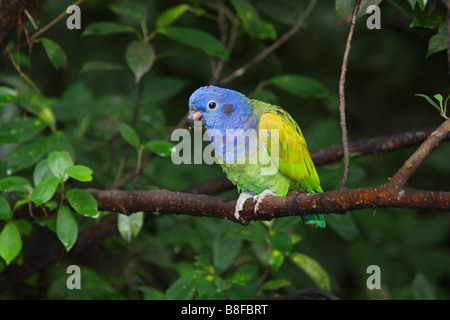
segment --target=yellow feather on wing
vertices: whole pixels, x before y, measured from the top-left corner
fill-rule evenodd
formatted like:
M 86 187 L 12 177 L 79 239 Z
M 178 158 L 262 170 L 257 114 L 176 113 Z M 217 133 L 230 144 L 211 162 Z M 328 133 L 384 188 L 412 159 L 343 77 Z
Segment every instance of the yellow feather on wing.
M 273 135 L 269 134 L 271 130 L 278 130 L 279 144 L 278 160 L 279 162 L 279 169 L 281 173 L 291 180 L 297 182 L 309 192 L 322 191 L 320 187 L 320 182 L 312 161 L 310 157 L 306 142 L 298 125 L 287 112 L 280 108 L 274 108 L 260 116 L 259 129 L 269 131 L 268 136 L 263 136 L 261 142 L 266 145 L 270 156 L 276 156 L 271 149 L 273 142 L 269 141 Z

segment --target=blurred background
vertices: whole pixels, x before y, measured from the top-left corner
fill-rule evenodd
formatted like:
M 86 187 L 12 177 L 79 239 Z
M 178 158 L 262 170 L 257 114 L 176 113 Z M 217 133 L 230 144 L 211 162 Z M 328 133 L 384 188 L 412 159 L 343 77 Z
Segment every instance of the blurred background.
M 124 176 L 135 169 L 138 157 L 146 158 L 151 150 L 143 149 L 141 155 L 128 145 L 118 129 L 118 123 L 131 123 L 141 84 L 142 96 L 134 128 L 142 142 L 164 140 L 187 114 L 189 96 L 198 87 L 209 84 L 223 56 L 207 53 L 205 48 L 187 44 L 168 33 L 171 28 L 180 27 L 203 31 L 219 40 L 230 35 L 234 22 L 239 21 L 234 45 L 216 83 L 262 100 L 282 106 L 299 123 L 311 151 L 340 143 L 338 84 L 349 25 L 343 17 L 349 9 L 339 7 L 339 2 L 353 8 L 353 1 L 318 1 L 298 32 L 277 49 L 242 75 L 224 84 L 219 82 L 262 52 L 292 28 L 310 2 L 301 0 L 211 1 L 137 1 L 146 11 L 141 21 L 129 1 L 86 0 L 81 5 L 81 30 L 70 30 L 65 26 L 68 15 L 41 36 L 58 43 L 68 59 L 65 67 L 55 69 L 42 42 L 35 43 L 30 54 L 27 46 L 13 53 L 22 69 L 40 90 L 39 103 L 48 106 L 54 115 L 56 130 L 64 135 L 75 161 L 93 170 L 93 182 L 68 181 L 72 187 L 112 189 L 125 149 Z M 253 222 L 245 228 L 227 221 L 171 215 L 154 216 L 149 213 L 130 243 L 114 230 L 101 237 L 90 246 L 77 251 L 77 246 L 59 263 L 48 263 L 0 294 L 2 298 L 60 299 L 71 298 L 94 299 L 157 299 L 161 298 L 250 299 L 265 270 L 270 266 L 268 275 L 255 297 L 266 298 L 313 287 L 321 287 L 344 299 L 448 299 L 450 294 L 450 219 L 447 212 L 430 212 L 392 208 L 351 212 L 345 215 L 326 215 L 328 226 L 325 230 L 311 230 L 297 220 L 282 219 L 268 223 Z M 426 57 L 430 39 L 444 23 L 447 14 L 442 1 L 431 1 L 423 8 L 415 1 L 380 1 L 381 29 L 368 30 L 365 14 L 357 20 L 349 59 L 345 91 L 349 141 L 438 126 L 443 120 L 438 111 L 417 94 L 448 96 L 449 75 L 446 51 L 435 52 Z M 122 190 L 163 188 L 173 191 L 180 191 L 223 174 L 218 165 L 176 165 L 164 154 L 146 162 L 138 177 L 121 186 Z M 398 170 L 416 148 L 407 148 L 386 154 L 353 157 L 350 166 L 349 188 L 381 185 Z M 407 183 L 410 188 L 450 191 L 450 145 L 444 141 Z M 34 254 L 39 262 L 49 255 L 48 246 L 58 241 L 55 232 L 25 216 L 14 216 L 31 225 L 28 235 L 21 230 L 23 245 L 20 256 L 8 267 L 0 262 L 0 270 L 5 273 L 20 267 L 28 254 Z M 154 49 L 154 63 L 138 85 L 126 57 L 130 42 L 144 40 Z M 282 75 L 299 75 L 316 80 L 322 89 L 320 94 L 308 94 L 275 84 L 271 79 Z M 41 28 L 65 11 L 70 1 L 45 0 L 32 16 Z M 25 93 L 28 85 L 14 68 L 7 53 L 1 61 L 0 84 Z M 344 166 L 338 162 L 317 168 L 323 190 L 333 190 L 340 185 Z M 78 264 L 82 271 L 82 290 L 69 291 L 66 287 L 66 265 Z M 24 114 L 24 103 L 16 102 L 0 106 L 2 125 Z M 379 265 L 381 272 L 381 289 L 369 290 L 366 285 L 369 265 Z M 18 145 L 0 145 L 0 168 L 5 176 L 11 154 Z M 90 219 L 79 217 L 79 230 L 95 229 L 114 214 L 105 214 L 102 218 Z M 9 49 L 26 40 L 24 26 L 33 35 L 33 27 L 28 21 L 10 38 Z M 93 27 L 97 22 L 111 22 L 130 27 L 135 31 L 112 32 Z M 248 4 L 256 11 L 261 28 L 252 32 L 255 20 L 246 20 L 239 15 L 239 8 L 248 8 Z M 15 175 L 31 178 L 36 162 L 14 171 Z M 162 14 L 175 6 L 179 15 L 170 10 L 169 23 L 158 29 Z M 219 194 L 224 197 L 238 197 L 237 190 L 231 189 Z M 225 33 L 219 30 L 219 11 L 224 15 Z M 274 262 L 274 249 L 283 253 L 281 261 Z M 48 127 L 39 134 L 45 137 L 52 133 Z M 184 285 L 193 290 L 184 293 L 180 288 Z

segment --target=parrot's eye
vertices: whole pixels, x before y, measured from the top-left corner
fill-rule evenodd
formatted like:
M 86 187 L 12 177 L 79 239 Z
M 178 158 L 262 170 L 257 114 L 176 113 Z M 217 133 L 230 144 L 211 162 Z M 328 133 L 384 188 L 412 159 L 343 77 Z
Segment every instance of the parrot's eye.
M 206 110 L 208 111 L 212 111 L 217 107 L 217 103 L 215 101 L 212 101 L 208 102 Z

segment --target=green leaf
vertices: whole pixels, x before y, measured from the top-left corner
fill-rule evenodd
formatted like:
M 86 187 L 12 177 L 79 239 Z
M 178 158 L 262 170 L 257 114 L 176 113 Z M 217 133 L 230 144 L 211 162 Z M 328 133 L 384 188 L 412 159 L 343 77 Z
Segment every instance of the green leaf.
M 264 40 L 273 40 L 273 41 L 277 39 L 277 32 L 275 26 L 271 23 L 265 20 L 261 19 L 261 26 L 259 31 L 257 35 L 258 38 Z
M 269 82 L 281 89 L 291 93 L 299 97 L 304 98 L 324 98 L 329 96 L 329 92 L 324 85 L 315 79 L 309 77 L 298 75 L 282 75 L 272 78 Z
M 424 98 L 434 107 L 438 110 L 441 111 L 440 106 L 435 103 L 437 102 L 434 102 L 431 98 L 424 94 L 415 94 L 415 96 L 419 96 Z
M 428 49 L 426 54 L 426 58 L 435 53 L 442 51 L 447 50 L 448 46 L 447 35 L 447 20 L 438 30 L 438 32 L 429 39 L 428 44 Z
M 83 73 L 91 71 L 112 71 L 125 70 L 124 66 L 123 66 L 119 64 L 101 61 L 89 61 L 84 63 L 79 73 Z
M 239 253 L 241 249 L 242 245 L 242 239 L 238 238 L 219 238 L 214 241 L 213 246 L 213 263 L 215 268 L 220 272 L 224 271 L 230 267 Z
M 330 290 L 331 288 L 329 276 L 326 272 L 318 262 L 312 258 L 304 254 L 298 253 L 292 253 L 290 256 L 291 261 L 298 267 L 304 271 L 319 287 L 326 290 Z
M 52 176 L 46 178 L 39 183 L 35 188 L 32 194 L 31 199 L 35 205 L 36 206 L 38 206 L 49 201 L 53 196 L 55 193 L 60 182 L 59 178 L 55 177 L 56 176 Z
M 273 271 L 278 271 L 284 261 L 284 256 L 283 252 L 273 249 L 270 253 L 268 260 L 269 265 L 275 270 Z
M 74 165 L 72 159 L 68 153 L 64 151 L 54 151 L 50 153 L 49 154 L 47 159 L 48 163 L 48 166 L 51 172 L 57 177 L 64 180 L 65 181 L 68 177 L 64 170 Z
M 146 300 L 165 300 L 165 294 L 159 290 L 150 287 L 142 286 L 138 286 L 137 289 L 141 291 L 143 294 L 143 299 Z
M 21 90 L 19 93 L 19 105 L 26 111 L 31 113 L 46 123 L 53 132 L 56 131 L 56 119 L 52 109 L 54 105 L 58 104 L 59 99 L 52 97 L 45 97 L 41 94 L 32 91 L 28 92 L 25 90 Z
M 50 39 L 46 38 L 40 38 L 40 42 L 41 41 L 46 52 L 54 68 L 57 69 L 61 68 L 66 69 L 67 67 L 67 57 L 63 49 L 57 43 Z
M 42 159 L 44 160 L 39 161 L 36 165 L 33 172 L 33 181 L 35 186 L 36 186 L 44 179 L 48 177 L 54 176 L 52 172 L 50 170 L 48 166 L 48 162 L 47 159 Z
M 144 4 L 138 2 L 130 1 L 125 2 L 112 4 L 108 6 L 110 10 L 119 15 L 121 15 L 131 19 L 139 23 L 144 23 L 147 18 L 147 9 Z
M 124 214 L 118 214 L 117 223 L 119 232 L 123 239 L 129 243 L 138 235 L 143 225 L 144 221 L 144 212 L 137 212 L 128 216 Z
M 433 97 L 440 102 L 443 102 L 443 96 L 440 94 L 435 94 Z
M 0 105 L 1 105 L 16 101 L 18 100 L 18 94 L 17 90 L 4 86 L 0 86 Z
M 160 155 L 161 156 L 170 156 L 174 147 L 174 143 L 163 140 L 153 140 L 144 145 L 146 146 L 145 147 L 149 149 L 156 154 Z
M 11 217 L 11 208 L 8 201 L 2 196 L 0 194 L 0 220 L 8 221 Z
M 13 173 L 29 167 L 35 164 L 45 156 L 47 152 L 47 138 L 38 138 L 23 144 L 16 148 L 10 155 L 7 166 L 8 170 Z
M 92 181 L 92 175 L 93 171 L 89 168 L 85 166 L 81 165 L 74 165 L 74 166 L 67 168 L 65 171 L 69 176 L 79 181 L 88 182 L 88 181 Z
M 25 141 L 36 135 L 43 130 L 47 126 L 40 119 L 28 117 L 26 120 L 22 118 L 18 118 L 5 123 L 0 126 L 0 145 L 5 144 L 20 143 Z
M 8 222 L 1 231 L 0 236 L 0 255 L 8 266 L 18 255 L 21 251 L 22 247 L 22 242 L 19 231 L 16 225 L 12 222 Z
M 254 99 L 265 102 L 271 104 L 278 105 L 278 99 L 274 92 L 270 90 L 265 89 L 261 89 L 253 93 L 253 95 Z
M 417 300 L 434 300 L 436 299 L 433 287 L 432 285 L 426 277 L 420 272 L 418 272 L 414 278 L 412 285 L 412 289 L 414 296 Z
M 212 276 L 208 275 L 202 275 L 197 286 L 197 290 L 198 296 L 200 300 L 208 300 L 213 298 L 213 296 L 220 290 L 217 290 L 215 285 L 214 283 L 214 279 Z
M 34 222 L 35 223 L 40 226 L 45 227 L 56 233 L 56 219 L 52 218 L 48 217 L 50 218 L 35 219 Z
M 108 35 L 120 33 L 135 33 L 136 31 L 134 28 L 128 25 L 116 22 L 96 22 L 87 26 L 83 32 L 81 36 L 90 36 L 94 35 L 95 36 Z
M 418 3 L 421 10 L 424 11 L 426 6 L 428 2 L 428 0 L 417 0 L 417 4 Z
M 293 244 L 289 235 L 285 232 L 277 230 L 271 230 L 269 233 L 269 239 L 273 249 L 283 252 L 289 253 L 291 250 L 293 246 Z
M 206 256 L 202 255 L 196 255 L 195 258 L 194 267 L 198 269 L 201 269 L 205 271 L 209 274 L 213 274 L 214 272 L 214 268 L 209 260 Z
M 140 141 L 139 137 L 134 129 L 129 125 L 125 123 L 118 123 L 119 132 L 126 142 L 130 144 L 132 146 L 138 149 L 140 145 Z
M 260 289 L 263 290 L 276 290 L 285 286 L 287 286 L 291 285 L 291 282 L 285 279 L 273 279 L 275 280 L 271 280 L 264 282 Z
M 30 182 L 26 179 L 22 177 L 16 176 L 10 176 L 0 180 L 0 191 L 7 192 L 17 192 L 24 193 L 28 194 L 31 193 L 32 189 Z
M 301 218 L 298 216 L 293 216 L 291 217 L 284 217 L 281 219 L 275 219 L 273 227 L 274 230 L 281 230 L 285 229 L 290 228 L 295 225 L 301 222 Z
M 230 0 L 230 1 L 236 10 L 241 20 L 244 27 L 251 37 L 256 37 L 260 31 L 261 27 L 261 20 L 257 11 L 254 7 L 249 1 L 245 0 Z
M 234 274 L 227 280 L 231 283 L 238 284 L 244 286 L 248 285 L 248 283 L 254 279 L 258 271 L 258 269 L 256 265 L 248 264 L 238 268 Z
M 60 121 L 76 119 L 76 120 L 80 120 L 93 113 L 98 109 L 97 101 L 95 99 L 94 95 L 89 87 L 83 81 L 78 81 L 64 90 L 62 97 L 59 103 L 55 106 L 54 111 L 58 120 Z
M 159 15 L 159 16 L 156 21 L 155 26 L 156 29 L 162 28 L 170 25 L 173 23 L 187 11 L 191 7 L 187 4 L 182 4 L 171 7 Z
M 125 55 L 126 61 L 128 65 L 132 71 L 135 77 L 135 82 L 138 83 L 141 79 L 151 68 L 154 62 L 155 58 L 155 53 L 153 47 L 148 43 L 144 42 L 132 41 L 128 46 Z
M 410 5 L 412 10 L 416 9 L 415 8 L 415 7 L 417 0 L 408 0 L 408 1 Z
M 16 219 L 15 218 L 14 223 L 18 229 L 20 234 L 27 236 L 30 236 L 32 229 L 32 224 L 31 222 L 24 219 Z
M 354 241 L 360 237 L 359 231 L 356 225 L 352 216 L 348 214 L 344 215 L 327 215 L 326 218 L 327 224 L 343 238 L 349 241 Z
M 166 293 L 166 300 L 189 300 L 193 298 L 195 294 L 196 288 L 199 282 L 200 278 L 200 274 L 198 271 L 194 271 L 185 275 L 181 277 L 173 283 L 171 284 Z
M 228 60 L 228 55 L 225 48 L 219 40 L 210 34 L 200 30 L 184 27 L 165 27 L 157 30 L 157 32 L 166 36 L 173 40 L 181 43 L 201 50 L 208 55 L 214 56 Z
M 71 157 L 73 159 L 75 159 L 75 152 L 71 143 L 65 134 L 60 131 L 56 132 L 55 132 L 47 138 L 48 140 L 47 144 L 48 148 L 48 153 L 50 153 L 54 151 L 64 151 L 68 153 Z
M 147 79 L 145 85 L 145 89 L 143 93 L 143 101 L 147 101 L 152 104 L 156 104 L 160 102 L 168 99 L 174 96 L 181 91 L 188 85 L 188 80 L 174 77 L 159 77 L 155 78 Z M 156 108 L 152 108 L 153 111 Z
M 82 215 L 94 218 L 98 216 L 98 207 L 96 199 L 88 192 L 80 189 L 74 188 L 66 192 L 66 197 L 69 203 L 75 211 Z
M 58 210 L 57 214 L 56 223 L 56 232 L 59 239 L 64 246 L 67 252 L 72 248 L 75 243 L 77 239 L 78 233 L 78 222 L 77 218 L 73 212 L 66 206 L 61 206 Z
M 415 11 L 410 24 L 409 27 L 416 27 L 429 29 L 433 29 L 438 28 L 442 25 L 446 18 L 446 16 L 444 12 L 438 8 L 437 8 L 430 13 L 426 11 Z

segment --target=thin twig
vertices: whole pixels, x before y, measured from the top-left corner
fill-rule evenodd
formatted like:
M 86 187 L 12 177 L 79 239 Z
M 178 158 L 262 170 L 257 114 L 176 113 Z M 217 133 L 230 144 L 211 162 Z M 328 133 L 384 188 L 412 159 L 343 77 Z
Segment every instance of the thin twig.
M 49 23 L 31 36 L 29 41 L 33 41 L 47 31 L 62 19 L 67 15 L 67 11 L 64 11 Z M 28 43 L 26 41 L 21 43 L 14 50 L 18 50 Z M 78 5 L 85 1 L 83 0 L 79 0 L 75 2 L 71 5 Z
M 395 174 L 388 183 L 396 187 L 405 185 L 408 179 L 419 167 L 423 162 L 439 145 L 443 140 L 447 138 L 450 132 L 450 119 L 448 119 L 443 123 L 433 132 L 430 135 L 419 147 L 407 161 L 403 165 Z
M 228 40 L 226 50 L 227 54 L 230 55 L 235 43 L 240 23 L 239 17 L 235 16 L 233 20 L 232 27 Z M 218 63 L 216 68 L 215 68 L 213 76 L 210 82 L 212 84 L 216 84 L 216 83 L 220 76 L 222 72 L 225 65 L 226 61 L 225 59 L 220 59 L 219 63 Z
M 411 21 L 411 18 L 407 12 L 398 4 L 393 0 L 386 0 L 394 7 L 409 21 Z
M 255 287 L 252 295 L 251 300 L 255 300 L 258 293 L 262 285 L 265 281 L 266 280 L 269 273 L 272 268 L 270 265 L 271 264 L 268 264 L 263 274 Z M 270 252 L 269 253 L 270 255 Z
M 141 104 L 142 97 L 143 91 L 143 79 L 142 77 L 139 81 L 138 86 L 138 91 L 135 106 L 133 113 L 133 114 L 130 125 L 134 128 L 136 123 L 137 118 Z
M 356 17 L 362 0 L 357 0 L 353 11 L 351 24 L 347 40 L 341 69 L 341 73 L 339 83 L 339 97 L 340 103 L 339 108 L 341 121 L 340 122 L 342 133 L 342 140 L 344 152 L 344 172 L 343 179 L 341 184 L 341 188 L 346 188 L 348 183 L 349 169 L 349 158 L 348 141 L 346 124 L 345 107 L 345 79 L 347 68 L 349 52 L 350 52 L 352 38 L 356 21 Z
M 450 77 L 450 0 L 447 0 L 447 38 L 447 43 L 449 44 L 447 50 L 448 68 L 448 72 Z
M 299 18 L 293 27 L 279 38 L 278 40 L 268 47 L 255 57 L 251 60 L 228 76 L 219 81 L 219 84 L 224 85 L 230 82 L 236 78 L 241 76 L 249 69 L 261 61 L 283 44 L 295 34 L 296 34 L 306 19 L 312 11 L 317 1 L 318 0 L 311 0 L 309 3 L 307 8 L 303 14 L 299 16 Z
M 227 26 L 224 15 L 223 6 L 223 1 L 221 0 L 217 0 L 218 16 L 218 26 L 219 30 L 220 38 L 221 43 L 225 46 L 227 37 Z
M 6 48 L 8 54 L 10 58 L 10 60 L 16 70 L 22 77 L 27 83 L 29 85 L 37 92 L 40 93 L 40 91 L 34 83 L 21 69 L 20 65 L 17 63 L 16 62 L 10 49 L 8 48 Z

